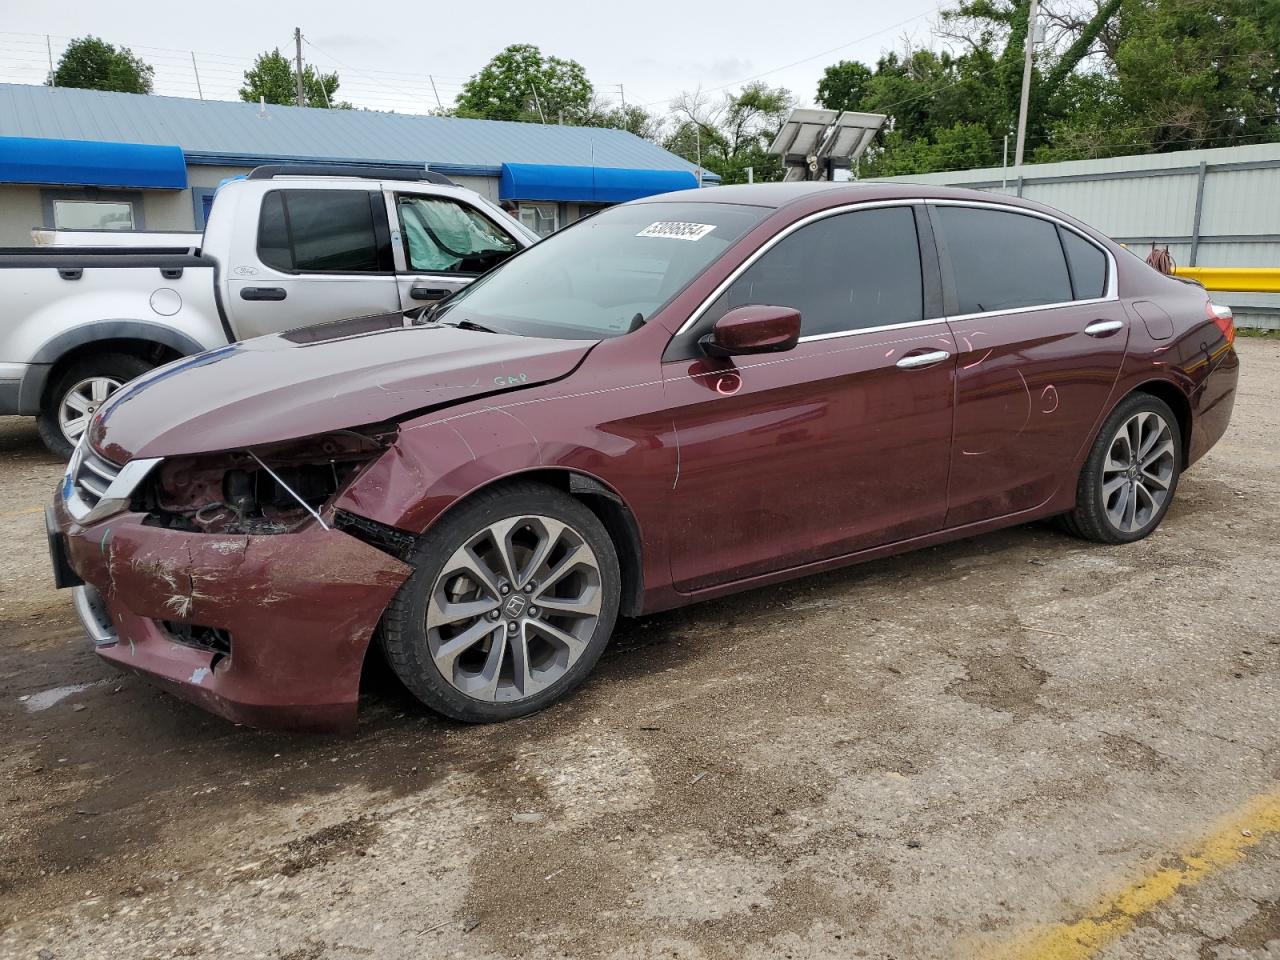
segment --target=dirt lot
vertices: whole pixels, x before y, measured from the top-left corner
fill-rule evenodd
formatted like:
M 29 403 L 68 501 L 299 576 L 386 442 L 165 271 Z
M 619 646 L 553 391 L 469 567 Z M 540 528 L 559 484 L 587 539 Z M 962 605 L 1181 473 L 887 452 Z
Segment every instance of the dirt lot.
M 99 664 L 48 578 L 39 508 L 60 473 L 25 420 L 0 421 L 0 623 L 0 714 L 7 743 L 0 758 L 0 957 L 267 957 L 293 960 L 452 957 L 772 958 L 777 957 L 1277 958 L 1280 943 L 1280 341 L 1243 341 L 1244 379 L 1230 435 L 1186 478 L 1163 528 L 1143 543 L 1111 550 L 1072 540 L 1043 525 L 1017 529 L 623 625 L 594 678 L 569 702 L 524 722 L 470 729 L 425 715 L 376 664 L 367 672 L 359 732 L 348 738 L 285 737 L 230 726 Z

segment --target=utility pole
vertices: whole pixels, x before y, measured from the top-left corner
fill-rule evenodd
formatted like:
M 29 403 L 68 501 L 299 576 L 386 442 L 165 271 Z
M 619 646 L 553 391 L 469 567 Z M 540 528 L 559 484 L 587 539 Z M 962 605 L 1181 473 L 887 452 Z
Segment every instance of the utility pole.
M 623 84 L 618 84 L 618 88 L 620 93 L 621 107 L 624 117 L 626 112 L 626 104 L 624 86 Z
M 702 188 L 702 171 L 701 156 L 700 133 L 700 125 L 695 119 L 696 154 L 697 160 L 697 187 Z
M 443 108 L 433 76 L 429 75 L 429 78 L 433 92 L 437 105 L 438 110 L 443 113 Z
M 1029 6 L 1026 39 L 1025 57 L 1016 140 L 1015 167 L 1020 169 L 1023 163 L 1028 109 L 1038 15 L 1038 0 L 1029 0 Z
M 194 50 L 191 54 L 194 75 L 199 99 L 203 101 L 203 95 L 201 83 L 198 71 L 198 67 Z
M 46 40 L 49 68 L 49 83 L 51 87 L 56 87 L 56 73 L 52 53 L 50 36 L 46 33 Z
M 306 106 L 303 78 L 302 43 L 302 37 L 300 28 L 295 27 L 296 59 L 296 102 L 298 106 Z
M 532 82 L 530 85 L 530 90 L 533 96 L 540 119 L 541 123 L 546 124 L 546 118 L 542 108 L 536 87 Z

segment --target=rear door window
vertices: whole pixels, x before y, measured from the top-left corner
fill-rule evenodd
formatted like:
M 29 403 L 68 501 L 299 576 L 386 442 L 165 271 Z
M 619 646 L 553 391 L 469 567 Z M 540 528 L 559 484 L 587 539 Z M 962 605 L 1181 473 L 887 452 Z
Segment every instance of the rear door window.
M 945 242 L 957 304 L 954 312 L 961 315 L 1069 302 L 1074 298 L 1062 245 L 1054 223 L 1034 216 L 988 209 L 937 204 L 932 210 Z
M 391 270 L 389 238 L 381 205 L 381 194 L 354 190 L 280 190 L 268 193 L 264 198 L 260 213 L 258 236 L 258 256 L 266 265 L 285 272 L 361 273 Z
M 804 226 L 769 249 L 731 285 L 708 312 L 710 324 L 734 307 L 756 304 L 793 307 L 801 313 L 803 337 L 830 334 L 923 320 L 923 288 L 920 253 L 914 215 L 910 206 L 894 206 L 834 215 Z
M 1107 283 L 1107 257 L 1100 248 L 1071 230 L 1059 226 L 1059 233 L 1067 260 L 1075 299 L 1079 300 L 1102 298 L 1105 294 Z

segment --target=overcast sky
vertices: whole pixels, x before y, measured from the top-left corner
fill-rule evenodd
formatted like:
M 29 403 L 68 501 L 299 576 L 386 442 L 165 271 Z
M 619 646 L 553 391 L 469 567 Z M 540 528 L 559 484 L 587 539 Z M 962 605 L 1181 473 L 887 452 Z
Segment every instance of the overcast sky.
M 313 2 L 296 4 L 231 0 L 202 4 L 157 0 L 0 0 L 0 82 L 41 83 L 49 70 L 45 34 L 51 35 L 54 62 L 68 39 L 90 33 L 131 48 L 154 66 L 156 94 L 195 97 L 197 90 L 190 52 L 194 51 L 205 98 L 234 99 L 244 71 L 259 52 L 277 46 L 292 56 L 294 26 L 304 31 L 304 59 L 341 76 L 340 97 L 362 107 L 421 113 L 436 106 L 430 76 L 443 104 L 449 107 L 465 80 L 502 48 L 518 41 L 536 44 L 545 52 L 581 62 L 599 94 L 616 97 L 621 83 L 627 100 L 664 113 L 669 97 L 699 87 L 715 93 L 754 78 L 792 89 L 804 105 L 811 105 L 823 67 L 845 57 L 873 63 L 883 48 L 900 48 L 906 35 L 917 45 L 929 43 L 938 0 L 810 0 L 802 4 L 748 2 L 736 4 L 659 0 L 639 4 L 495 0 L 461 4 Z

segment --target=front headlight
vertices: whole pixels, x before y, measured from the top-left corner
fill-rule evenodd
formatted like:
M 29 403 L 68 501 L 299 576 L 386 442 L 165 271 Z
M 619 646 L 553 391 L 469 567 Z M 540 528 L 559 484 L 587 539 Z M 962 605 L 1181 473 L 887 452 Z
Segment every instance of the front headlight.
M 147 513 L 151 521 L 168 527 L 211 533 L 269 534 L 289 532 L 312 518 L 324 524 L 320 514 L 324 507 L 392 443 L 398 428 L 393 424 L 344 430 L 280 443 L 209 454 L 167 458 L 134 499 L 134 507 Z

